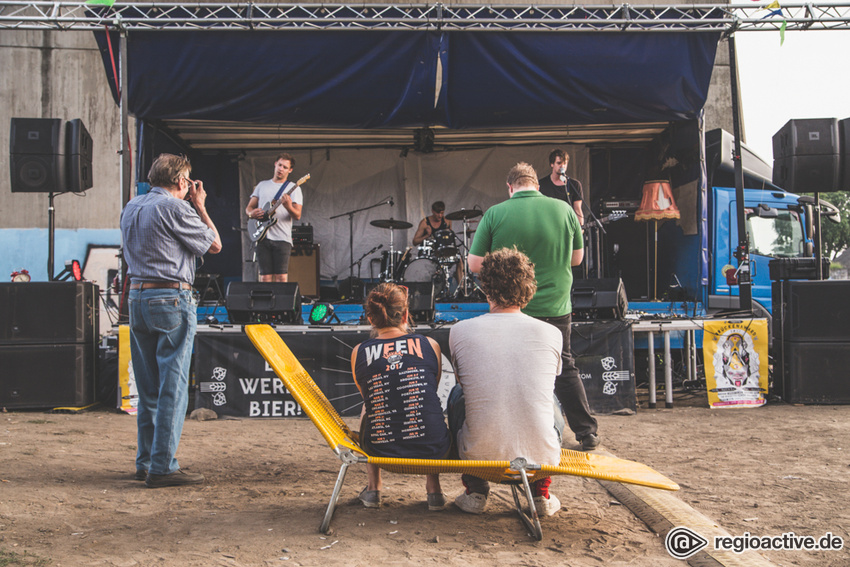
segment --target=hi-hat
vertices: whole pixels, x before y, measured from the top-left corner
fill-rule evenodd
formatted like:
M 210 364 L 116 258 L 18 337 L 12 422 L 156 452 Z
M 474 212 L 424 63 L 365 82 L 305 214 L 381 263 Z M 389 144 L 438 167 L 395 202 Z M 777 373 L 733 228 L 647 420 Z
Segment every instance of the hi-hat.
M 410 223 L 405 221 L 392 219 L 382 219 L 380 220 L 375 220 L 370 222 L 371 225 L 381 228 L 390 229 L 408 229 L 414 226 Z
M 482 211 L 475 209 L 462 209 L 445 215 L 445 219 L 452 221 L 468 219 L 478 217 L 483 215 Z

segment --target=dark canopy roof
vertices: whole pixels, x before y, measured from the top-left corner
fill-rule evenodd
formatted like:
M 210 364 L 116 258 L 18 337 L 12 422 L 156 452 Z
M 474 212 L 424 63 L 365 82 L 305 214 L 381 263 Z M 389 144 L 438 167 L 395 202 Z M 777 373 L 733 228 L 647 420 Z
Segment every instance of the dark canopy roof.
M 385 128 L 440 126 L 455 129 L 545 126 L 555 124 L 617 124 L 694 119 L 705 104 L 718 40 L 718 33 L 566 33 L 373 30 L 215 31 L 131 31 L 128 42 L 129 111 L 139 118 L 149 120 L 196 119 L 347 128 Z M 111 85 L 113 68 L 105 33 L 97 33 Z M 117 34 L 110 43 L 117 53 Z

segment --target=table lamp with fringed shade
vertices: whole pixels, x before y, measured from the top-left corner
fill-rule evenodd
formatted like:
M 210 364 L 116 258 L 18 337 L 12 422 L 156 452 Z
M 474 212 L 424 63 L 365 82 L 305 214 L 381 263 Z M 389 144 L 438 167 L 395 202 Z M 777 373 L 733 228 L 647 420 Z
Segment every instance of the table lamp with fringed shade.
M 644 182 L 642 200 L 639 208 L 635 214 L 635 221 L 654 221 L 654 252 L 653 257 L 654 261 L 652 295 L 652 300 L 657 300 L 657 276 L 658 226 L 658 220 L 675 219 L 680 219 L 680 213 L 673 198 L 670 182 L 665 180 L 653 180 Z

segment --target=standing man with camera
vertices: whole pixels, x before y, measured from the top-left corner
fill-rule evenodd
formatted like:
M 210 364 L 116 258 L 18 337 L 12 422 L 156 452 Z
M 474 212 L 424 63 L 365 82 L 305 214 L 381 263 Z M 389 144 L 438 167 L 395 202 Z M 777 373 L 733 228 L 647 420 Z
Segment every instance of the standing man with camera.
M 289 174 L 294 170 L 295 159 L 289 153 L 280 153 L 275 162 L 273 179 L 262 181 L 255 187 L 245 211 L 251 219 L 263 220 L 267 213 L 262 206 L 280 200 L 281 204 L 272 215 L 278 220 L 269 228 L 265 237 L 256 244 L 257 260 L 259 264 L 259 277 L 261 282 L 288 282 L 288 267 L 292 246 L 292 219 L 300 220 L 302 213 L 303 195 L 300 187 L 288 180 Z
M 152 190 L 129 201 L 122 214 L 120 222 L 124 255 L 130 280 L 129 301 L 131 356 L 139 398 L 137 417 L 138 439 L 135 480 L 144 480 L 149 488 L 196 484 L 204 482 L 203 474 L 183 472 L 175 458 L 188 405 L 188 390 L 190 363 L 197 324 L 197 306 L 192 289 L 195 276 L 196 259 L 207 253 L 219 253 L 222 248 L 221 238 L 205 207 L 206 195 L 202 182 L 190 180 L 191 164 L 185 156 L 162 154 L 154 160 L 149 175 Z

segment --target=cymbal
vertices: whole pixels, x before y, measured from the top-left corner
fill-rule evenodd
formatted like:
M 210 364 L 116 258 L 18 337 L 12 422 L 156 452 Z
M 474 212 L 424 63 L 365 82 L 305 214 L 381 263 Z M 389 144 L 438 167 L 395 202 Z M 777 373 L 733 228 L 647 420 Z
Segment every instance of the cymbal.
M 380 220 L 375 220 L 370 222 L 371 225 L 381 228 L 390 229 L 408 229 L 413 226 L 411 223 L 404 221 L 392 219 L 382 219 Z
M 482 211 L 475 209 L 462 209 L 445 215 L 445 219 L 452 221 L 459 220 L 475 218 L 483 215 Z

